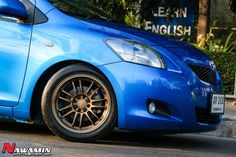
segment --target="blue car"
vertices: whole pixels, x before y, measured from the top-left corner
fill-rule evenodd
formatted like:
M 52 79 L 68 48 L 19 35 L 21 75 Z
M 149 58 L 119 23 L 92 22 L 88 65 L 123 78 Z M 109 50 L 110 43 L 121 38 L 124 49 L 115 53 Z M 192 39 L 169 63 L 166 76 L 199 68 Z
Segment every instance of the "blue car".
M 146 131 L 156 131 L 164 133 L 201 132 L 216 129 L 224 112 L 224 95 L 222 95 L 222 82 L 214 64 L 205 54 L 188 44 L 177 41 L 142 30 L 115 23 L 109 16 L 85 0 L 4 0 L 0 0 L 0 116 L 4 118 L 13 119 L 19 122 L 38 122 L 43 121 L 53 133 L 65 139 L 73 141 L 91 141 L 103 138 L 109 134 L 114 127 L 127 130 Z

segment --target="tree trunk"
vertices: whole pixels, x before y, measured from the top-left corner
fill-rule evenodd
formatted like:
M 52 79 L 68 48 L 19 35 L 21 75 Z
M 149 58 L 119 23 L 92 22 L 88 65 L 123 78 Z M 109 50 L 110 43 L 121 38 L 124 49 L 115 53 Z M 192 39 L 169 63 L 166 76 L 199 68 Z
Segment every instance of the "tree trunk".
M 199 10 L 198 27 L 198 31 L 197 42 L 199 46 L 204 46 L 205 44 L 205 39 L 207 32 L 208 34 L 209 26 L 210 6 L 210 0 L 199 0 Z

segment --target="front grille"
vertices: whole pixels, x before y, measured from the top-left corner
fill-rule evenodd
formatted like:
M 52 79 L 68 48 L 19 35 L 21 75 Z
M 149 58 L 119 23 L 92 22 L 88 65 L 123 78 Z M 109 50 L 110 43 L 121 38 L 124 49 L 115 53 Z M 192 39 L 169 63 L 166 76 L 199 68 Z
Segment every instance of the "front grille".
M 218 124 L 220 121 L 220 115 L 215 115 L 211 114 L 209 110 L 206 110 L 197 108 L 196 111 L 196 116 L 197 120 L 199 123 L 210 124 Z
M 189 66 L 198 77 L 201 80 L 210 84 L 216 85 L 216 72 L 209 67 L 198 66 L 194 65 L 189 65 Z

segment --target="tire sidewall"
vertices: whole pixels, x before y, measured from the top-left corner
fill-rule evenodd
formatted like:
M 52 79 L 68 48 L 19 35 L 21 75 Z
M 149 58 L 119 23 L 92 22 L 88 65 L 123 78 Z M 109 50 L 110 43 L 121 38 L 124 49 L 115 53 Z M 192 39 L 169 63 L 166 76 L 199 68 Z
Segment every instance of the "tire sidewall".
M 105 136 L 113 129 L 115 121 L 116 121 L 117 113 L 116 101 L 114 93 L 112 87 L 105 77 L 93 69 L 83 65 L 72 65 L 62 69 L 55 74 L 53 76 L 47 83 L 42 95 L 41 105 L 42 109 L 42 114 L 45 122 L 49 128 L 53 132 L 57 135 L 68 140 L 73 141 L 93 141 L 104 137 Z M 61 125 L 59 123 L 54 116 L 52 109 L 52 100 L 53 94 L 56 90 L 57 86 L 66 78 L 76 74 L 84 74 L 92 76 L 96 78 L 103 83 L 106 87 L 109 93 L 111 101 L 111 104 L 110 111 L 106 120 L 100 127 L 93 131 L 88 133 L 78 133 L 72 132 L 68 130 Z

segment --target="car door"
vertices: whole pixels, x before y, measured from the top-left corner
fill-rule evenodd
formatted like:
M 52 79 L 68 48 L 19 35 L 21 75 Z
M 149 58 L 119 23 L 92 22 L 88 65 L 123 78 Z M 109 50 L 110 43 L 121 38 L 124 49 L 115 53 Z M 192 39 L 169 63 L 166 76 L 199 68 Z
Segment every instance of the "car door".
M 20 22 L 16 19 L 11 17 L 7 17 L 6 15 L 0 15 L 0 106 L 13 106 L 17 105 L 20 96 L 26 70 L 29 51 L 30 45 L 31 35 L 33 24 Z

